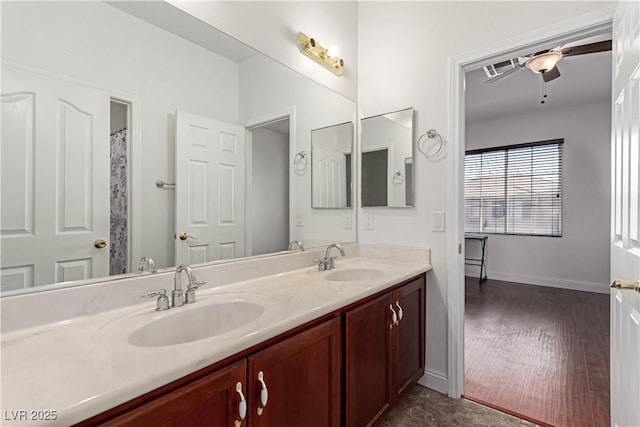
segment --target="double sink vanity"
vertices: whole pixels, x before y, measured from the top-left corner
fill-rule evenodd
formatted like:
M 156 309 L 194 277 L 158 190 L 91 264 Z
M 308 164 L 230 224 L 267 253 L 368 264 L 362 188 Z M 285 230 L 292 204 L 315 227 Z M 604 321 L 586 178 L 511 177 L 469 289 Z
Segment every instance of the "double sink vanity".
M 315 426 L 369 426 L 394 402 L 401 391 L 424 374 L 426 272 L 431 269 L 429 250 L 353 244 L 345 246 L 346 257 L 337 258 L 333 269 L 319 272 L 313 261 L 326 251 L 316 250 L 202 266 L 192 271 L 207 284 L 199 285 L 194 303 L 158 311 L 155 299 L 142 301 L 139 296 L 160 289 L 173 290 L 173 270 L 102 284 L 3 298 L 2 377 L 2 403 L 3 425 L 173 425 L 254 426 L 294 425 Z M 42 307 L 43 313 L 24 313 L 21 307 Z M 20 318 L 35 318 L 41 324 L 21 324 Z M 75 313 L 56 306 L 61 302 L 80 310 Z

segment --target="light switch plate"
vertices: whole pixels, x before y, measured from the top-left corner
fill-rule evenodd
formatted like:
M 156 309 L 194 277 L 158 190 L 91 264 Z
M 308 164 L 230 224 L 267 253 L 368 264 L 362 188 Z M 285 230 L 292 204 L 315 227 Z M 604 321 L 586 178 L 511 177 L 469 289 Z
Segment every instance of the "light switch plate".
M 296 227 L 303 227 L 304 225 L 304 215 L 301 213 L 297 213 L 296 216 Z
M 432 212 L 432 214 L 433 218 L 432 231 L 437 232 L 444 232 L 445 230 L 445 212 L 443 211 L 436 211 Z
M 365 213 L 364 216 L 364 229 L 367 230 L 373 230 L 374 228 L 374 217 L 373 213 Z

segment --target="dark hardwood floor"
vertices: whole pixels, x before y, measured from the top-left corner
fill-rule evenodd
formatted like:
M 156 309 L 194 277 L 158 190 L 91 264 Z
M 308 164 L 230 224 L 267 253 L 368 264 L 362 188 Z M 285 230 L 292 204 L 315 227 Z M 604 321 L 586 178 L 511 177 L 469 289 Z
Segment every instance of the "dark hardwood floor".
M 466 284 L 465 346 L 465 397 L 543 425 L 563 426 L 609 426 L 609 295 L 489 280 L 478 286 L 477 278 L 468 278 Z

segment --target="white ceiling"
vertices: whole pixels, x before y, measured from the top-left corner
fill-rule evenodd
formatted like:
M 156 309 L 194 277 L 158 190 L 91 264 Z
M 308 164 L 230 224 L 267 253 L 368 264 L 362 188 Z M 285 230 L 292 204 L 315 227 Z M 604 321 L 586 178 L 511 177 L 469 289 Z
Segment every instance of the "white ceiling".
M 484 121 L 502 117 L 525 114 L 577 105 L 602 100 L 609 100 L 611 95 L 611 51 L 562 58 L 557 66 L 562 76 L 547 84 L 547 96 L 545 104 L 541 104 L 543 89 L 542 77 L 525 68 L 490 84 L 484 83 L 488 78 L 483 69 L 466 72 L 466 122 Z

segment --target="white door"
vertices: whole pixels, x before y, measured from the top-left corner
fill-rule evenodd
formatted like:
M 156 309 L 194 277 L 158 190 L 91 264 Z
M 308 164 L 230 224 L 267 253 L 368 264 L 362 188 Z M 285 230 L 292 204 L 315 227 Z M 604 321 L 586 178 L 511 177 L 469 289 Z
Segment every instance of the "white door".
M 214 260 L 234 258 L 245 255 L 245 129 L 240 126 L 184 112 L 178 110 L 176 117 L 176 264 L 195 264 Z
M 639 202 L 640 180 L 640 1 L 619 1 L 614 21 L 613 30 L 613 68 L 612 169 L 612 233 L 611 256 L 611 279 L 640 280 L 640 206 Z M 611 378 L 612 426 L 640 426 L 640 353 L 640 315 L 631 311 L 631 305 L 624 301 L 625 295 L 633 295 L 613 290 L 611 298 L 612 327 L 611 344 Z
M 312 157 L 313 185 L 313 206 L 324 208 L 343 208 L 347 206 L 346 169 L 346 158 L 345 154 L 335 150 L 318 147 L 314 147 Z
M 109 253 L 109 95 L 96 89 L 2 64 L 1 204 L 1 278 L 3 291 L 108 275 Z M 93 242 L 103 238 L 107 244 L 105 248 L 96 248 Z

